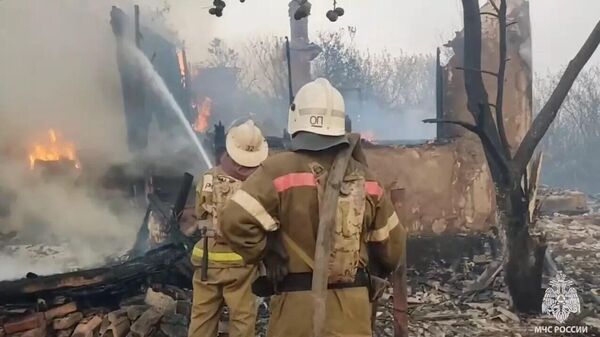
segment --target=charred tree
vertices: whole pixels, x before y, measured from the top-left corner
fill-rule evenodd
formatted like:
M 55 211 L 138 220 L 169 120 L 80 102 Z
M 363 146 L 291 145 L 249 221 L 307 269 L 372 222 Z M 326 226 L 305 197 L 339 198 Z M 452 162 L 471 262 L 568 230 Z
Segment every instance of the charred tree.
M 503 100 L 507 54 L 507 28 L 514 23 L 507 23 L 507 0 L 489 1 L 495 12 L 480 13 L 478 0 L 462 0 L 464 11 L 464 74 L 468 110 L 474 118 L 474 124 L 465 121 L 440 119 L 427 120 L 424 122 L 452 124 L 461 126 L 477 135 L 481 142 L 496 192 L 497 212 L 497 222 L 504 228 L 505 250 L 505 278 L 516 312 L 538 312 L 541 308 L 542 291 L 541 278 L 546 247 L 544 242 L 535 238 L 530 235 L 530 226 L 533 222 L 530 216 L 530 199 L 535 197 L 531 190 L 532 179 L 537 175 L 536 169 L 531 170 L 529 164 L 539 143 L 555 118 L 561 105 L 579 73 L 597 48 L 600 41 L 600 21 L 596 26 L 578 53 L 568 66 L 551 96 L 534 120 L 531 126 L 513 154 L 507 139 L 503 116 Z M 499 36 L 499 53 L 500 57 L 498 72 L 494 73 L 481 69 L 482 32 L 481 25 L 481 15 L 490 15 L 498 18 Z M 483 74 L 495 76 L 497 80 L 497 93 L 494 103 L 490 103 L 482 78 Z

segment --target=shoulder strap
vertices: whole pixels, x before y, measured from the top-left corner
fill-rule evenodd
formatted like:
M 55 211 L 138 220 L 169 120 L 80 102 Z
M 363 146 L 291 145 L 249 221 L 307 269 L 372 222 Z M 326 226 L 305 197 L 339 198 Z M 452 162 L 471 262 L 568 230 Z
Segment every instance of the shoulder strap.
M 313 322 L 313 328 L 314 336 L 322 336 L 325 321 L 326 311 L 327 286 L 329 276 L 328 271 L 329 258 L 331 253 L 333 231 L 335 227 L 335 223 L 339 193 L 342 181 L 350 160 L 355 149 L 360 140 L 360 135 L 356 134 L 349 135 L 350 144 L 337 154 L 329 171 L 323 197 L 319 204 L 319 221 L 315 251 L 315 265 L 313 269 L 312 288 L 312 294 L 314 303 Z
M 298 255 L 303 262 L 307 264 L 310 268 L 314 270 L 314 260 L 286 233 L 283 231 L 281 231 L 281 235 L 283 240 L 289 247 L 292 251 Z

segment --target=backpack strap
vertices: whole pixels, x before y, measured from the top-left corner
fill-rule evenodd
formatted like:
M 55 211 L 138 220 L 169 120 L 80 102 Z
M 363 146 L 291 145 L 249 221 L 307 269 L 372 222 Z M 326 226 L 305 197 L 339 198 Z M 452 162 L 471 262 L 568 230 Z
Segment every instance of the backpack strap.
M 298 255 L 303 262 L 307 264 L 310 268 L 314 270 L 314 260 L 286 233 L 283 231 L 281 231 L 281 236 L 284 242 L 292 251 Z

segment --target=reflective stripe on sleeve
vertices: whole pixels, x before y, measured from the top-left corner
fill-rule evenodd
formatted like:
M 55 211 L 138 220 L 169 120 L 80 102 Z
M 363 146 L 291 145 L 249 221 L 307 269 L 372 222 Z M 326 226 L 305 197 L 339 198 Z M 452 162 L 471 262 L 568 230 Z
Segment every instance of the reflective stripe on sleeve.
M 241 255 L 231 252 L 208 252 L 208 260 L 215 262 L 233 262 L 242 261 L 243 259 Z M 194 247 L 192 253 L 193 257 L 200 259 L 204 256 L 204 250 L 198 247 Z
M 369 232 L 368 235 L 368 241 L 373 242 L 379 242 L 387 240 L 389 237 L 389 233 L 399 224 L 399 220 L 396 213 L 394 211 L 388 219 L 386 223 L 383 227 Z
M 239 190 L 235 192 L 231 198 L 231 201 L 233 201 L 255 218 L 266 231 L 273 231 L 277 229 L 277 225 L 275 221 L 262 205 L 259 201 L 243 190 L 239 188 Z
M 381 197 L 383 194 L 383 190 L 377 182 L 373 181 L 368 181 L 366 182 L 365 183 L 365 189 L 367 193 L 368 194 L 374 196 Z
M 311 173 L 291 173 L 279 177 L 273 180 L 273 183 L 277 192 L 282 192 L 288 189 L 295 187 L 316 187 L 317 184 L 314 175 Z

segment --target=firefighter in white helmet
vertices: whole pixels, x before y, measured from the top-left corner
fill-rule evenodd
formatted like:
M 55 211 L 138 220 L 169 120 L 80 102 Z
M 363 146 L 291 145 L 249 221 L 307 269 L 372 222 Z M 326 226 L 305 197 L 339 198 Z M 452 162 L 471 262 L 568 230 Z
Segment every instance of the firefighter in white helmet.
M 242 257 L 231 250 L 221 236 L 219 213 L 226 202 L 241 185 L 244 180 L 264 161 L 268 154 L 268 145 L 259 128 L 254 125 L 253 121 L 249 120 L 242 124 L 231 128 L 226 137 L 226 151 L 221 158 L 218 166 L 203 174 L 202 179 L 197 185 L 196 194 L 196 216 L 199 220 L 199 227 L 208 225 L 214 235 L 209 239 L 208 252 L 204 251 L 202 240 L 197 243 L 193 250 L 191 260 L 196 269 L 193 280 L 193 304 L 188 337 L 216 337 L 218 333 L 218 325 L 224 304 L 229 308 L 229 337 L 254 337 L 257 311 L 256 298 L 251 290 L 251 285 L 258 275 L 257 265 L 245 263 Z M 201 271 L 204 254 L 208 254 L 208 273 L 206 281 L 201 280 Z
M 320 206 L 328 175 L 332 175 L 331 165 L 341 150 L 356 142 L 356 135 L 347 135 L 345 129 L 345 110 L 343 96 L 325 79 L 320 78 L 303 86 L 298 92 L 289 112 L 289 132 L 292 136 L 292 151 L 271 155 L 229 200 L 221 214 L 221 230 L 230 247 L 248 263 L 264 262 L 268 275 L 258 278 L 252 289 L 261 296 L 275 294 L 270 303 L 271 314 L 267 336 L 313 337 L 313 313 L 315 309 L 311 289 Z M 337 203 L 321 207 L 336 207 L 336 219 L 328 270 L 328 286 L 324 327 L 319 335 L 324 337 L 343 336 L 372 337 L 370 295 L 375 294 L 368 280 L 366 269 L 368 261 L 379 264 L 387 272 L 392 272 L 404 252 L 405 232 L 399 221 L 389 197 L 367 167 L 360 147 L 356 147 L 341 181 Z

